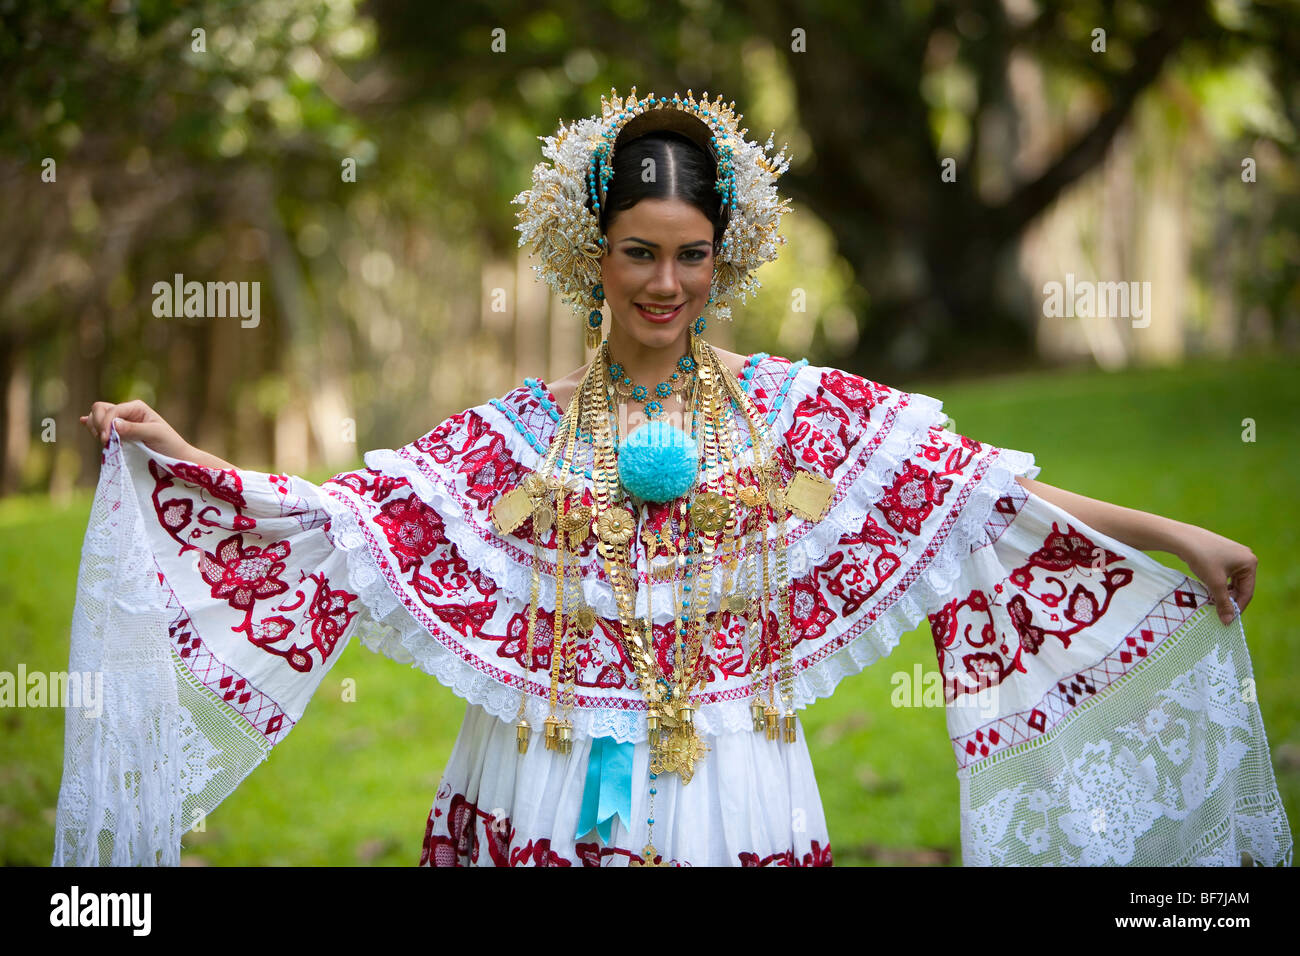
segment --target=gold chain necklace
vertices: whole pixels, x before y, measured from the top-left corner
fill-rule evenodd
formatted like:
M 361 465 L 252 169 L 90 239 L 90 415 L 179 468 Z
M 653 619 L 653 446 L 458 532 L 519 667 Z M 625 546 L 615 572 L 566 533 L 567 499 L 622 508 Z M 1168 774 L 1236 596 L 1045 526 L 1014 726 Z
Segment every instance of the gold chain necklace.
M 532 516 L 533 571 L 525 651 L 525 685 L 533 658 L 538 610 L 542 541 L 554 526 L 556 537 L 556 596 L 550 660 L 550 713 L 545 722 L 545 747 L 568 755 L 572 747 L 571 711 L 576 701 L 576 646 L 590 639 L 597 618 L 583 596 L 577 551 L 593 532 L 615 597 L 623 645 L 647 702 L 647 737 L 651 748 L 649 838 L 639 862 L 650 863 L 656 856 L 652 840 L 655 785 L 660 774 L 677 773 L 685 786 L 708 748 L 696 733 L 691 691 L 707 679 L 705 647 L 724 609 L 746 620 L 747 671 L 751 672 L 753 729 L 776 741 L 783 717 L 785 742 L 796 741 L 791 644 L 791 586 L 786 558 L 786 524 L 790 512 L 814 522 L 823 515 L 835 488 L 826 478 L 799 469 L 785 488 L 779 483 L 780 467 L 767 426 L 734 376 L 708 344 L 695 337 L 691 345 L 698 385 L 691 399 L 692 421 L 700 423 L 704 492 L 692 491 L 681 512 L 681 537 L 672 551 L 683 574 L 667 674 L 660 668 L 654 642 L 651 561 L 652 533 L 643 532 L 647 594 L 647 619 L 635 616 L 639 579 L 629 561 L 637 520 L 619 478 L 612 428 L 608 352 L 600 349 L 561 419 L 541 468 L 493 504 L 492 521 L 506 535 Z M 760 517 L 745 544 L 749 598 L 730 587 L 742 548 L 736 538 L 738 503 L 757 510 Z M 753 449 L 753 484 L 741 484 L 734 453 L 742 443 L 723 405 L 738 408 Z M 585 472 L 574 456 L 579 433 L 591 443 L 594 508 L 582 504 L 583 485 L 571 477 Z M 770 596 L 779 598 L 777 647 L 765 639 L 763 623 Z M 519 703 L 517 735 L 519 753 L 526 752 L 532 729 L 524 715 L 526 685 Z M 723 566 L 722 604 L 715 616 L 708 614 L 713 572 Z M 569 602 L 570 577 L 577 577 L 575 601 Z M 769 542 L 770 514 L 775 517 L 776 537 Z M 779 594 L 773 594 L 773 569 Z

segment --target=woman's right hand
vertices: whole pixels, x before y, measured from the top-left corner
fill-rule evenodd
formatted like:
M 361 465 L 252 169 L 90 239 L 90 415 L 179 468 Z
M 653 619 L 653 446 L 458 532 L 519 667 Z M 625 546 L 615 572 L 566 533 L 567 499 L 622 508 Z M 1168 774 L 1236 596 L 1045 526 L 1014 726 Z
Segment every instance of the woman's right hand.
M 108 444 L 111 423 L 115 420 L 119 436 L 139 441 L 152 450 L 172 458 L 187 460 L 193 452 L 190 446 L 161 416 L 141 400 L 133 400 L 118 404 L 99 402 L 93 403 L 89 416 L 81 416 L 80 420 L 95 437 L 104 445 Z

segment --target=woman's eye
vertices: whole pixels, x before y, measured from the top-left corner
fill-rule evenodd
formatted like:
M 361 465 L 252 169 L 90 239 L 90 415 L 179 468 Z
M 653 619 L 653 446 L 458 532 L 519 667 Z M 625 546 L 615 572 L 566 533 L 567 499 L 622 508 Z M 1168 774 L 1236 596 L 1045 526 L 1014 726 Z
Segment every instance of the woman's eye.
M 649 250 L 643 247 L 629 247 L 624 250 L 625 254 L 632 258 L 637 258 L 644 259 L 653 257 Z M 686 261 L 697 262 L 707 258 L 707 254 L 704 250 L 696 249 L 691 249 L 681 254 Z

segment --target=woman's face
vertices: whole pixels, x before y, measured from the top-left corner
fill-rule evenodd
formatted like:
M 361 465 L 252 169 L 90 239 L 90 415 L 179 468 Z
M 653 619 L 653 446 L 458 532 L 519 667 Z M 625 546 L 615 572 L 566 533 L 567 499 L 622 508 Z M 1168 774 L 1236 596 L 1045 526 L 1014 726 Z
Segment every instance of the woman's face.
M 644 199 L 634 206 L 615 214 L 607 232 L 608 251 L 601 259 L 602 285 L 612 316 L 611 342 L 616 354 L 621 341 L 634 341 L 649 349 L 684 348 L 687 330 L 704 311 L 709 299 L 713 268 L 713 228 L 707 217 L 693 205 L 677 199 Z M 665 307 L 670 310 L 666 318 L 661 314 Z

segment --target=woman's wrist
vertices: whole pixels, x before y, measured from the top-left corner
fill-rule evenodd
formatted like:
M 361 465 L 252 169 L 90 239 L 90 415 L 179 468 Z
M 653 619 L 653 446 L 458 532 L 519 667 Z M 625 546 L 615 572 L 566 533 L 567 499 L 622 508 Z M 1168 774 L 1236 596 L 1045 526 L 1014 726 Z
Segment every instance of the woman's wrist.
M 184 460 L 210 468 L 221 470 L 235 470 L 236 466 L 217 457 L 201 450 L 187 443 L 183 455 L 177 456 Z

